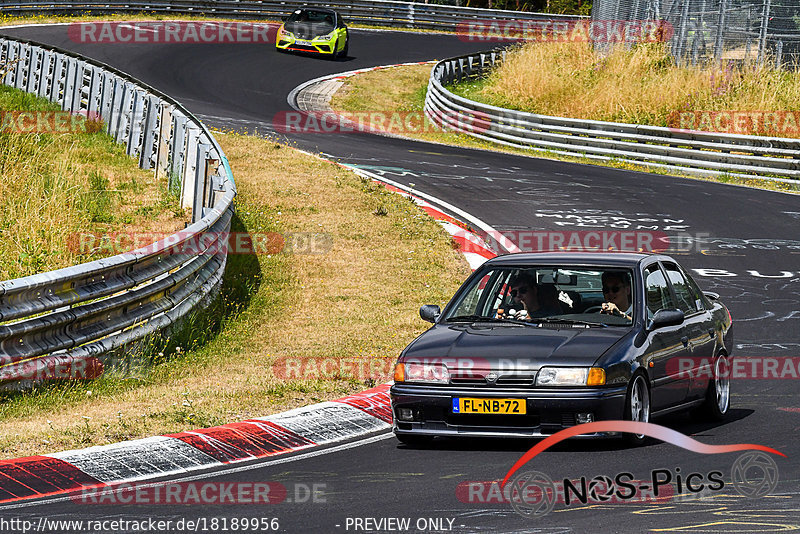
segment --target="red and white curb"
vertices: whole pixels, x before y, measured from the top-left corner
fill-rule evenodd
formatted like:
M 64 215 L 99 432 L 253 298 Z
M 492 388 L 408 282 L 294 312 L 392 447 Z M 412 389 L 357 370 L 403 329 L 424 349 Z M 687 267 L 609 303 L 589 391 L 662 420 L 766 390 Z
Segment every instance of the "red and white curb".
M 168 476 L 182 475 L 193 471 L 279 455 L 351 439 L 390 429 L 392 419 L 388 383 L 357 394 L 292 410 L 278 414 L 215 427 L 39 456 L 0 461 L 0 504 L 70 493 L 76 491 Z

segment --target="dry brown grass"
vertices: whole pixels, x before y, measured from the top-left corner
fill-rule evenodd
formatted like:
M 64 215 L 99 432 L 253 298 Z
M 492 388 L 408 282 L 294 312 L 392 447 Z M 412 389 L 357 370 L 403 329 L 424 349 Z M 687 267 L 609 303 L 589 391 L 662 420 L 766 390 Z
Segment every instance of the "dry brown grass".
M 234 170 L 238 188 L 237 209 L 249 232 L 298 231 L 331 233 L 333 247 L 322 255 L 277 254 L 258 257 L 261 282 L 247 308 L 208 345 L 162 365 L 133 380 L 105 378 L 93 383 L 55 388 L 9 399 L 0 411 L 4 437 L 0 438 L 0 455 L 6 458 L 54 451 L 197 428 L 271 414 L 286 409 L 363 390 L 366 386 L 362 380 L 283 380 L 274 376 L 269 367 L 280 357 L 354 358 L 371 363 L 395 359 L 405 345 L 428 326 L 417 315 L 422 303 L 444 303 L 470 271 L 444 231 L 412 203 L 337 166 L 265 140 L 235 135 L 218 136 Z M 386 216 L 373 215 L 379 205 L 387 210 Z
M 510 53 L 505 62 L 470 94 L 498 106 L 528 111 L 541 114 L 672 127 L 675 114 L 685 111 L 800 111 L 800 75 L 766 68 L 700 67 L 676 67 L 666 48 L 660 44 L 640 46 L 627 50 L 618 46 L 606 58 L 596 54 L 589 43 L 545 43 L 525 45 Z M 739 133 L 799 136 L 798 131 L 768 131 L 763 129 Z

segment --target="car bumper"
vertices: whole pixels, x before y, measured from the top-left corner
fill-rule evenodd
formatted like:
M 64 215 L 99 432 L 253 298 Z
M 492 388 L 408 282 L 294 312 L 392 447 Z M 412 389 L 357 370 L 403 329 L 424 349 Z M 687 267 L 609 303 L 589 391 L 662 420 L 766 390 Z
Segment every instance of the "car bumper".
M 447 388 L 401 384 L 395 384 L 390 390 L 394 423 L 393 430 L 398 435 L 460 436 L 491 437 L 544 437 L 577 424 L 576 415 L 580 413 L 592 413 L 594 421 L 623 419 L 627 387 L 567 389 L 560 390 L 546 389 L 536 389 L 483 390 L 472 388 Z M 526 415 L 484 415 L 452 413 L 452 401 L 454 397 L 525 399 L 526 403 Z M 412 421 L 401 420 L 398 415 L 399 408 L 410 408 L 415 416 Z M 581 437 L 600 437 L 609 435 L 592 434 Z
M 276 48 L 283 50 L 316 54 L 322 54 L 333 55 L 336 51 L 336 39 L 329 41 L 313 41 L 308 45 L 303 45 L 297 44 L 295 39 L 281 38 L 276 43 Z

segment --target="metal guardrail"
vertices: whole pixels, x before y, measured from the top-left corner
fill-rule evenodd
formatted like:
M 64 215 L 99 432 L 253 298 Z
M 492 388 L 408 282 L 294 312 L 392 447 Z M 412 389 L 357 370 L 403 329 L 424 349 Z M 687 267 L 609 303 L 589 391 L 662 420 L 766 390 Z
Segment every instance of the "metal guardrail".
M 65 111 L 101 117 L 109 133 L 126 146 L 128 154 L 138 158 L 141 168 L 154 169 L 157 176 L 166 176 L 177 185 L 180 181 L 182 207 L 192 207 L 193 223 L 184 230 L 150 246 L 119 255 L 45 273 L 0 282 L 0 383 L 46 376 L 58 366 L 80 368 L 99 356 L 110 356 L 183 319 L 219 287 L 226 262 L 225 248 L 216 246 L 217 239 L 227 239 L 236 189 L 231 170 L 220 146 L 205 126 L 176 101 L 126 74 L 104 64 L 47 45 L 0 37 L 0 64 L 10 65 L 0 82 L 58 103 Z
M 661 127 L 546 116 L 506 109 L 477 102 L 458 96 L 444 86 L 481 77 L 505 59 L 504 49 L 482 53 L 462 56 L 441 61 L 432 68 L 425 104 L 425 112 L 438 126 L 492 142 L 520 148 L 602 160 L 613 160 L 702 176 L 725 175 L 749 178 L 764 178 L 795 183 L 800 177 L 800 139 L 739 135 L 710 132 L 691 131 Z
M 122 13 L 149 13 L 205 16 L 237 19 L 278 19 L 301 6 L 312 6 L 329 7 L 338 11 L 347 23 L 359 23 L 379 26 L 400 27 L 435 30 L 455 31 L 459 23 L 471 20 L 571 20 L 586 19 L 584 17 L 462 7 L 383 0 L 355 0 L 351 2 L 330 2 L 322 0 L 312 0 L 296 2 L 219 0 L 215 1 L 183 0 L 131 0 L 127 1 L 93 0 L 74 2 L 61 0 L 57 1 L 44 1 L 40 0 L 18 1 L 11 0 L 0 5 L 0 14 L 24 16 L 43 13 L 74 15 Z
M 169 175 L 171 183 L 181 182 L 181 207 L 192 207 L 193 224 L 185 230 L 150 247 L 72 267 L 0 283 L 0 383 L 18 381 L 44 370 L 45 375 L 57 367 L 86 363 L 99 356 L 107 357 L 134 345 L 184 318 L 219 286 L 226 261 L 224 252 L 207 253 L 216 242 L 197 238 L 203 234 L 223 238 L 229 230 L 235 186 L 227 160 L 212 134 L 179 103 L 114 68 L 54 47 L 0 36 L 0 65 L 6 64 L 7 72 L 0 71 L 0 82 L 45 97 L 71 112 L 100 116 L 117 142 L 126 143 L 128 154 L 139 158 L 139 166 Z M 469 20 L 566 20 L 574 17 L 378 0 L 359 0 L 343 3 L 309 0 L 303 2 L 166 0 L 12 1 L 0 3 L 0 16 L 158 13 L 238 19 L 277 19 L 302 5 L 331 7 L 340 11 L 347 21 L 382 26 L 452 31 Z

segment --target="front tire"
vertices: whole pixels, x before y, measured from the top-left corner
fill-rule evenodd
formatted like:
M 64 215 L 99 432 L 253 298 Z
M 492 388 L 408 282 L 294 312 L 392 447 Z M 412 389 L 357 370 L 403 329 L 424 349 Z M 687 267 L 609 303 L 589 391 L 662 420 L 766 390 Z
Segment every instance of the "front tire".
M 730 369 L 727 355 L 722 354 L 714 361 L 714 371 L 712 379 L 710 380 L 705 400 L 701 408 L 702 413 L 711 420 L 720 421 L 725 419 L 730 409 Z
M 348 55 L 349 49 L 349 38 L 346 34 L 344 38 L 345 40 L 345 44 L 343 49 L 335 54 L 335 59 L 346 59 Z M 337 49 L 338 47 L 338 42 L 337 44 Z
M 629 421 L 644 422 L 649 422 L 650 416 L 650 396 L 649 387 L 643 374 L 635 374 L 629 385 L 628 392 L 626 397 L 624 419 Z M 626 433 L 624 438 L 627 443 L 632 446 L 642 446 L 646 441 L 648 437 L 642 434 L 636 435 L 637 434 Z

